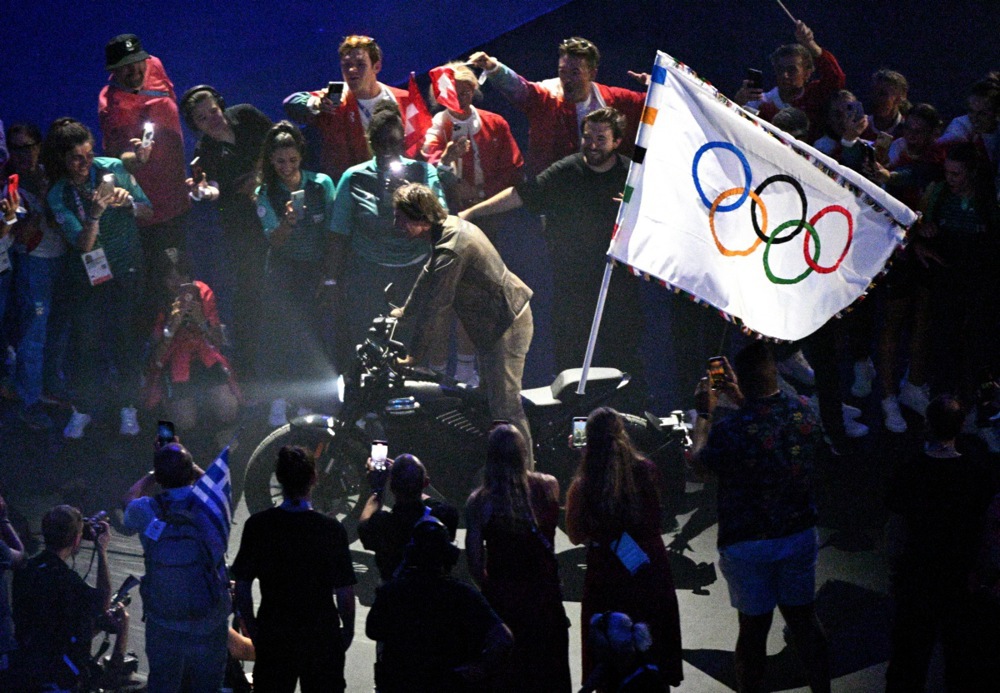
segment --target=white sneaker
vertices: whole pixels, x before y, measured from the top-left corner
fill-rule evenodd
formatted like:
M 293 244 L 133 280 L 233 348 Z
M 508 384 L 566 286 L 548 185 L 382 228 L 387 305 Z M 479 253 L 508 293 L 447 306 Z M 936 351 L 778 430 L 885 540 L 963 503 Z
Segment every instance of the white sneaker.
M 777 369 L 781 374 L 802 384 L 811 386 L 815 384 L 815 374 L 813 369 L 806 359 L 801 350 L 797 350 L 794 354 L 777 363 Z
M 881 405 L 884 415 L 884 424 L 886 429 L 894 433 L 904 433 L 907 429 L 907 424 L 901 413 L 898 402 L 896 397 L 890 395 L 881 400 Z
M 129 406 L 121 409 L 120 416 L 121 420 L 120 431 L 120 435 L 131 436 L 137 436 L 140 432 L 140 427 L 137 418 L 137 411 L 135 407 Z
M 854 361 L 854 381 L 851 387 L 851 394 L 858 398 L 865 398 L 871 394 L 873 381 L 876 374 L 874 366 L 870 358 L 862 361 Z
M 925 417 L 927 408 L 929 404 L 929 385 L 917 386 L 904 379 L 900 384 L 898 403 Z
M 288 402 L 284 398 L 279 398 L 272 401 L 268 421 L 271 426 L 276 427 L 284 425 L 287 421 Z
M 70 439 L 78 439 L 83 437 L 85 428 L 92 420 L 90 415 L 79 412 L 74 407 L 71 416 L 63 432 L 64 437 Z
M 861 416 L 862 412 L 859 408 L 853 406 L 846 403 L 842 403 L 842 415 L 845 425 Z M 816 416 L 820 416 L 820 412 L 818 395 L 815 394 L 808 398 L 808 404 L 814 412 Z
M 854 439 L 864 437 L 869 433 L 869 427 L 858 421 L 852 419 L 844 421 L 845 431 L 846 437 Z

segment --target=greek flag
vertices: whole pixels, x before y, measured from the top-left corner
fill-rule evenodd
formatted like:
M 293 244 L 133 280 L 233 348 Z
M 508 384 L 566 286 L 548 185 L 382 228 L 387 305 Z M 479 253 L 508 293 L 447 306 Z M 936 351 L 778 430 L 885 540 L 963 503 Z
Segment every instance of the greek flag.
M 213 526 L 217 530 L 223 546 L 228 546 L 228 541 L 232 515 L 232 495 L 230 469 L 228 460 L 230 447 L 226 446 L 193 487 L 194 495 L 205 508 Z
M 748 330 L 770 338 L 792 340 L 804 338 L 865 295 L 904 240 L 906 229 L 916 221 L 918 215 L 868 180 L 742 109 L 677 60 L 661 52 L 657 55 L 637 140 L 636 149 L 608 255 L 636 272 L 713 306 Z

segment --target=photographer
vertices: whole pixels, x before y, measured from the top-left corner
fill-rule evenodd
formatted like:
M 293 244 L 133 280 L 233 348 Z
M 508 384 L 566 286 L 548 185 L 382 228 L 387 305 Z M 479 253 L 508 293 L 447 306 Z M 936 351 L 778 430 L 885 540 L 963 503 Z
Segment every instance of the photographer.
M 8 678 L 11 664 L 10 658 L 18 646 L 14 635 L 14 627 L 9 596 L 12 572 L 24 564 L 26 556 L 23 545 L 8 516 L 6 501 L 0 495 L 0 689 L 6 690 L 11 684 Z
M 31 691 L 52 686 L 75 691 L 87 675 L 91 643 L 98 621 L 109 609 L 111 588 L 106 551 L 110 539 L 108 522 L 94 518 L 84 519 L 79 509 L 66 505 L 59 505 L 48 511 L 41 522 L 46 549 L 29 560 L 25 568 L 15 574 L 13 584 L 13 611 L 18 647 L 15 669 L 20 685 L 16 690 Z M 96 586 L 91 588 L 71 566 L 83 540 L 93 542 L 97 560 Z
M 167 418 L 174 422 L 178 431 L 188 431 L 196 427 L 207 412 L 221 426 L 233 423 L 238 413 L 240 393 L 228 360 L 221 352 L 224 326 L 220 323 L 215 295 L 209 286 L 199 281 L 191 281 L 190 258 L 183 254 L 175 257 L 165 257 L 169 266 L 163 281 L 163 309 L 156 318 L 152 338 L 153 348 L 145 379 L 144 404 L 150 410 L 162 404 Z

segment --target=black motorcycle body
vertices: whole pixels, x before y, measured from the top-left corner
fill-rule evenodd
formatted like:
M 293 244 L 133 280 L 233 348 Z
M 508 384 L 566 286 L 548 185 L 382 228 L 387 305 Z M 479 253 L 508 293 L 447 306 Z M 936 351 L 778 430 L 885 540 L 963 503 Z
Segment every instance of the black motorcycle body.
M 256 512 L 281 502 L 280 489 L 272 475 L 278 449 L 284 445 L 302 445 L 316 456 L 319 479 L 313 494 L 314 508 L 343 515 L 350 514 L 366 494 L 365 467 L 373 440 L 387 440 L 391 457 L 404 452 L 415 454 L 426 465 L 436 490 L 458 506 L 478 483 L 478 473 L 485 461 L 486 438 L 493 423 L 484 391 L 468 388 L 443 375 L 426 369 L 399 367 L 398 360 L 406 355 L 404 346 L 393 340 L 396 318 L 377 317 L 364 343 L 358 346 L 353 366 L 343 377 L 341 406 L 336 416 L 310 415 L 293 419 L 267 436 L 252 454 L 246 470 L 244 492 L 250 512 Z M 578 452 L 569 448 L 567 442 L 573 417 L 586 415 L 599 405 L 612 404 L 617 394 L 628 385 L 628 376 L 613 368 L 591 368 L 584 395 L 576 394 L 581 369 L 562 371 L 550 386 L 522 391 L 522 399 L 533 437 L 536 470 L 554 474 L 565 485 L 578 461 Z M 634 440 L 649 456 L 682 448 L 687 435 L 679 412 L 665 419 L 624 415 Z

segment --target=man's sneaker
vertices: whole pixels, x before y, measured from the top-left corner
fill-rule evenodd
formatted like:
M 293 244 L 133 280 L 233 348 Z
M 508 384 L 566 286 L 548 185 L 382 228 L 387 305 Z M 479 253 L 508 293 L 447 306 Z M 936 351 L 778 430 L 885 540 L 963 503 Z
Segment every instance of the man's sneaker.
M 869 427 L 858 421 L 852 419 L 844 421 L 845 433 L 846 437 L 854 439 L 864 437 L 869 433 Z
M 73 408 L 72 413 L 68 422 L 64 429 L 63 434 L 65 438 L 72 439 L 78 439 L 83 437 L 85 428 L 91 421 L 91 416 L 80 412 Z
M 287 421 L 288 402 L 283 398 L 279 398 L 272 401 L 268 421 L 271 426 L 276 427 L 284 425 Z
M 137 412 L 136 408 L 132 406 L 128 406 L 121 409 L 120 415 L 121 419 L 120 434 L 127 436 L 137 436 L 140 432 L 140 428 L 137 417 Z
M 918 386 L 913 384 L 906 380 L 903 380 L 900 385 L 898 403 L 919 414 L 923 417 L 926 416 L 926 410 L 929 404 L 929 385 Z
M 873 381 L 876 373 L 874 366 L 870 358 L 862 361 L 854 361 L 854 380 L 850 391 L 853 396 L 859 398 L 865 398 L 871 394 Z
M 777 363 L 777 368 L 779 373 L 802 384 L 811 386 L 815 384 L 815 374 L 813 369 L 806 359 L 801 350 L 797 350 L 794 354 Z
M 842 403 L 842 416 L 846 426 L 848 422 L 853 421 L 861 416 L 862 412 L 859 408 L 853 406 L 846 403 Z M 819 399 L 815 394 L 808 398 L 808 404 L 817 416 L 820 416 Z
M 18 412 L 19 420 L 28 428 L 33 431 L 43 431 L 50 430 L 54 425 L 52 420 L 38 402 L 27 407 L 21 407 Z
M 907 429 L 907 424 L 901 413 L 898 402 L 896 397 L 890 395 L 881 400 L 881 405 L 884 415 L 884 424 L 886 429 L 894 433 L 904 433 Z

